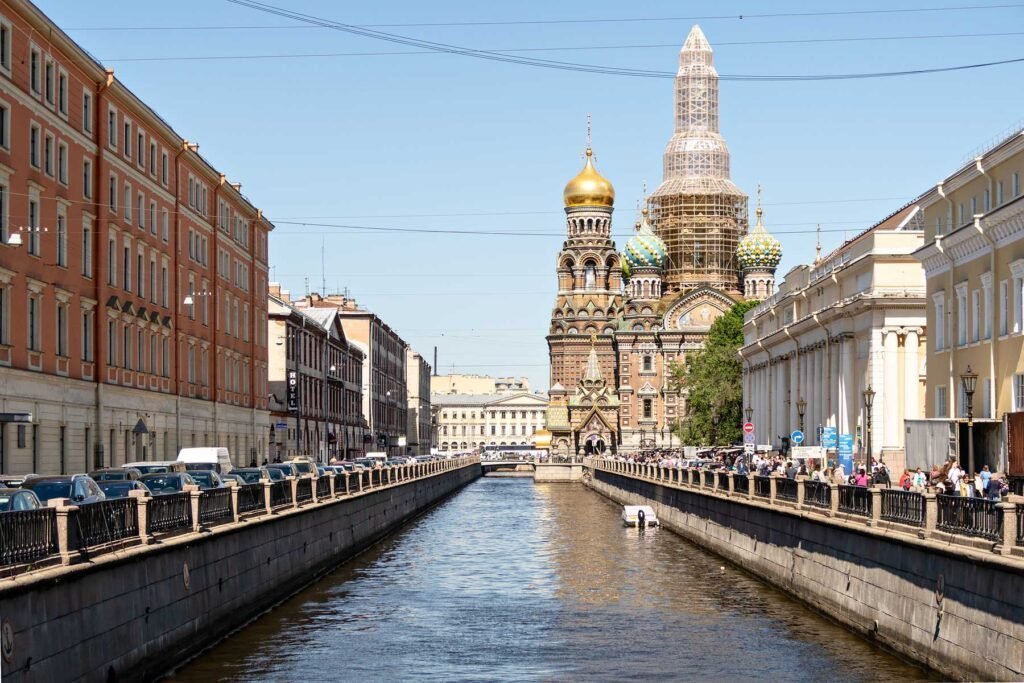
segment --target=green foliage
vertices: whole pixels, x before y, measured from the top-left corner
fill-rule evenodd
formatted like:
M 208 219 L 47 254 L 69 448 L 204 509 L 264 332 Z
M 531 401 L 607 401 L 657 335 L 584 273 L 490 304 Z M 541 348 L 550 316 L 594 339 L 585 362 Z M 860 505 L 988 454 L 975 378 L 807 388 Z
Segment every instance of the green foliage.
M 712 444 L 726 444 L 740 439 L 743 419 L 742 367 L 738 352 L 743 342 L 742 326 L 744 314 L 756 305 L 758 301 L 748 301 L 736 304 L 712 324 L 705 346 L 699 351 L 690 355 L 685 366 L 677 363 L 670 368 L 672 384 L 679 390 L 687 389 L 687 413 L 678 426 L 677 433 L 683 443 L 689 445 Z M 714 420 L 716 415 L 719 419 L 716 427 Z

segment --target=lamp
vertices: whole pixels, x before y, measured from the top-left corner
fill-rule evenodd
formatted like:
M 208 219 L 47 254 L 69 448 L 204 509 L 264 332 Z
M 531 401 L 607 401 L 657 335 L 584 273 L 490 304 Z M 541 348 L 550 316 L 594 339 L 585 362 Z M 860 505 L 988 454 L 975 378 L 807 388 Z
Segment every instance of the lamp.
M 7 241 L 7 245 L 14 247 L 19 247 L 23 245 L 23 240 L 21 234 L 18 232 L 12 232 Z
M 746 422 L 751 422 L 753 412 L 753 408 L 752 407 L 748 405 L 749 406 L 745 408 L 745 412 Z
M 867 457 L 870 458 L 872 451 L 872 408 L 874 399 L 876 394 L 871 385 L 869 385 L 862 393 L 863 403 L 865 411 L 865 415 L 866 429 L 865 429 Z
M 798 413 L 800 432 L 804 431 L 804 419 L 806 411 L 807 406 L 807 402 L 802 397 L 798 399 L 796 404 Z
M 966 371 L 960 376 L 962 387 L 966 397 L 966 408 L 968 424 L 968 469 L 971 475 L 975 473 L 973 434 L 973 396 L 976 390 L 978 375 L 972 371 L 971 366 L 968 365 Z

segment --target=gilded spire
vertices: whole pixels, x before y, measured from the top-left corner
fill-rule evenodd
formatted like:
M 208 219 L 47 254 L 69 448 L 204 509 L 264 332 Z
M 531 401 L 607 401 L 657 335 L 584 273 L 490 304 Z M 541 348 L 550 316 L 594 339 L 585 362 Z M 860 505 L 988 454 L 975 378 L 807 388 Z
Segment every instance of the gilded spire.
M 591 334 L 591 348 L 586 367 L 583 379 L 584 382 L 602 382 L 603 380 L 596 350 L 596 334 Z

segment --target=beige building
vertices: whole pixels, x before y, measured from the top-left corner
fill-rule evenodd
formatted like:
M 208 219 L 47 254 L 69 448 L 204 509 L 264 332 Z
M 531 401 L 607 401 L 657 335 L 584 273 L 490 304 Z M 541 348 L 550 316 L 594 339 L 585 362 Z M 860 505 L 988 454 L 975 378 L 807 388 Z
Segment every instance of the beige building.
M 790 270 L 777 292 L 746 314 L 742 358 L 745 408 L 750 409 L 757 443 L 780 447 L 783 438 L 803 425 L 807 445 L 820 445 L 819 426 L 835 427 L 837 434 L 854 434 L 854 452 L 862 457 L 869 445 L 872 455 L 883 455 L 893 468 L 903 465 L 904 420 L 923 416 L 926 324 L 923 272 L 912 254 L 924 243 L 920 209 L 912 203 L 876 224 L 812 266 L 802 265 Z M 864 391 L 870 387 L 875 393 L 870 416 L 871 434 L 868 438 L 869 414 L 865 407 Z M 807 403 L 802 420 L 799 414 L 801 400 Z
M 432 441 L 430 400 L 431 382 L 431 367 L 420 354 L 407 347 L 406 351 L 407 389 L 407 426 L 406 430 L 407 452 L 414 454 L 428 454 L 433 446 Z
M 950 420 L 967 416 L 967 399 L 961 378 L 969 369 L 978 376 L 973 402 L 975 446 L 978 467 L 985 463 L 1002 469 L 1006 446 L 999 422 L 1008 413 L 1024 411 L 1024 203 L 1021 180 L 1024 175 L 1024 130 L 1018 131 L 956 170 L 919 199 L 925 231 L 924 245 L 914 254 L 922 262 L 926 276 L 928 326 L 933 332 L 928 338 L 927 417 Z M 968 435 L 965 426 L 957 430 L 950 429 L 947 444 L 964 443 Z M 959 448 L 965 465 L 967 448 Z
M 438 449 L 443 452 L 477 450 L 487 446 L 532 445 L 534 435 L 545 426 L 548 400 L 546 396 L 525 392 L 504 394 L 435 394 L 430 398 L 436 433 L 434 439 Z
M 530 392 L 529 383 L 526 377 L 492 377 L 484 375 L 468 374 L 454 374 L 435 375 L 430 379 L 431 393 L 436 394 L 464 394 L 473 395 L 522 392 Z

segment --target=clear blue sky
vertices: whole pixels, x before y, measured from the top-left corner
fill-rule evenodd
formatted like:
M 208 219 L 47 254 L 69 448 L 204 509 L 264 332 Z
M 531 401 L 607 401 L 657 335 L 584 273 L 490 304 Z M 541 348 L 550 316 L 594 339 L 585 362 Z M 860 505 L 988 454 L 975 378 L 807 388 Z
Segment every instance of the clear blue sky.
M 189 139 L 279 225 L 270 240 L 273 275 L 295 293 L 321 289 L 320 244 L 325 243 L 327 289 L 345 289 L 387 321 L 428 358 L 440 346 L 440 370 L 527 375 L 536 389 L 548 386 L 546 332 L 555 290 L 554 263 L 564 232 L 561 190 L 581 166 L 585 114 L 591 113 L 598 167 L 617 187 L 615 237 L 620 248 L 631 230 L 643 182 L 653 189 L 661 179 L 661 152 L 672 130 L 672 80 L 574 73 L 435 54 L 132 62 L 136 58 L 402 51 L 412 49 L 320 28 L 201 30 L 167 30 L 184 26 L 276 26 L 293 23 L 219 0 L 165 2 L 37 0 L 42 9 Z M 751 195 L 763 184 L 766 225 L 781 238 L 785 254 L 779 274 L 814 257 L 814 224 L 822 223 L 826 251 L 888 213 L 945 175 L 1024 115 L 1023 63 L 977 70 L 891 79 L 812 82 L 721 83 L 722 131 L 732 150 L 733 179 Z M 1024 32 L 1024 4 L 999 9 L 819 17 L 701 19 L 721 74 L 805 74 L 886 71 L 957 65 L 1024 57 L 1023 35 L 835 42 L 748 44 L 757 41 Z M 274 0 L 285 7 L 351 24 L 676 17 L 996 4 L 995 0 L 896 0 L 865 2 L 611 2 L 605 0 L 513 3 L 439 2 L 338 3 L 327 0 Z M 679 48 L 693 22 L 684 18 L 660 21 L 383 28 L 423 39 L 487 49 L 585 47 L 597 49 L 524 53 L 534 57 L 674 72 Z M 521 237 L 384 233 L 284 224 L 299 219 L 344 225 L 533 231 L 546 235 Z M 164 27 L 158 30 L 79 30 L 88 27 Z

